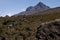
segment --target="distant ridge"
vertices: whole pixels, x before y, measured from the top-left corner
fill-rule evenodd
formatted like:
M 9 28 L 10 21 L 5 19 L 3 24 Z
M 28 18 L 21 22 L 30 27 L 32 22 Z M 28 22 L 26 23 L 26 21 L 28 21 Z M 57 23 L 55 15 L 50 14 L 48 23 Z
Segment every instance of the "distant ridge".
M 40 1 L 37 5 L 33 6 L 29 6 L 26 10 L 27 11 L 21 12 L 19 13 L 14 16 L 21 15 L 29 15 L 42 11 L 49 9 L 50 7 L 47 6 L 41 2 Z

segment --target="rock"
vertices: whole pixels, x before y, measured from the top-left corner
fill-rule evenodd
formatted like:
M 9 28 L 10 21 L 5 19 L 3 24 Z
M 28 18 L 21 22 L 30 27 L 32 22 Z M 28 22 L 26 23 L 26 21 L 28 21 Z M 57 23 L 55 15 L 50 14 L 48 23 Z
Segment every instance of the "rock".
M 54 21 L 50 22 L 52 21 L 48 22 L 47 21 L 47 25 L 46 23 L 40 25 L 37 29 L 36 36 L 37 40 L 60 40 L 60 21 L 56 21 L 57 19 L 53 22 Z

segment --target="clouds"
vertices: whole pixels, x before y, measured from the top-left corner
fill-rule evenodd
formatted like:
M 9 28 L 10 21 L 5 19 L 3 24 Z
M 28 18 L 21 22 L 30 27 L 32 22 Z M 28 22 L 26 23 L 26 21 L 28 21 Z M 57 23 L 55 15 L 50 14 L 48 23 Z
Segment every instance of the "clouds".
M 7 13 L 8 16 L 12 16 L 12 13 Z
M 5 11 L 0 10 L 0 16 L 4 16 L 9 15 L 7 16 L 12 16 L 12 13 Z

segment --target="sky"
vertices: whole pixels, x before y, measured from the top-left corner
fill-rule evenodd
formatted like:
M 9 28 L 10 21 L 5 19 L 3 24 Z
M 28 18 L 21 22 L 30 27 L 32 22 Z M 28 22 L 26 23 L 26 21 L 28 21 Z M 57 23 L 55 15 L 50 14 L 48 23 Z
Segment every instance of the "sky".
M 37 3 L 41 2 L 52 8 L 56 7 L 60 7 L 60 0 L 0 0 L 0 16 L 10 15 L 8 16 L 10 16 L 21 12 L 26 10 L 27 7 L 36 5 Z

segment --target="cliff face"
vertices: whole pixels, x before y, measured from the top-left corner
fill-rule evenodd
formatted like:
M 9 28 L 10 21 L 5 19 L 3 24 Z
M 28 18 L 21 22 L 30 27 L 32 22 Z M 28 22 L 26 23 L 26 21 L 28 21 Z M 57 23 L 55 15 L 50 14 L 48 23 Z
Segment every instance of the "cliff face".
M 36 36 L 37 40 L 60 40 L 60 19 L 57 19 L 57 20 L 44 23 L 41 24 L 37 29 Z

